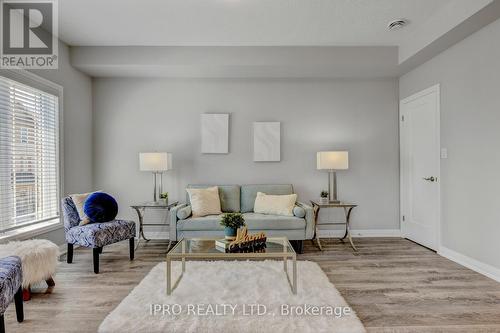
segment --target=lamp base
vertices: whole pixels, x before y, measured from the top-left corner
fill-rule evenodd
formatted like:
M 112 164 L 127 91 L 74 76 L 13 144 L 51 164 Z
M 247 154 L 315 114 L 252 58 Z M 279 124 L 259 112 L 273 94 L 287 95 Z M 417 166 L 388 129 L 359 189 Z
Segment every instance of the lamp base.
M 330 205 L 331 204 L 339 204 L 340 202 L 337 198 L 337 180 L 336 173 L 334 170 L 330 170 L 328 174 L 328 179 L 329 193 L 328 197 Z

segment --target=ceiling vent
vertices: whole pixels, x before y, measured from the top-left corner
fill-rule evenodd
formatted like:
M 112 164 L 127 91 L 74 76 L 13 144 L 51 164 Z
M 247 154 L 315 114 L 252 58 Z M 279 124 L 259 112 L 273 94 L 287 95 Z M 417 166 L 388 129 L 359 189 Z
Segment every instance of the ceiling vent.
M 389 30 L 397 30 L 402 28 L 408 24 L 408 21 L 404 19 L 397 19 L 390 22 L 389 22 L 388 26 L 387 26 Z

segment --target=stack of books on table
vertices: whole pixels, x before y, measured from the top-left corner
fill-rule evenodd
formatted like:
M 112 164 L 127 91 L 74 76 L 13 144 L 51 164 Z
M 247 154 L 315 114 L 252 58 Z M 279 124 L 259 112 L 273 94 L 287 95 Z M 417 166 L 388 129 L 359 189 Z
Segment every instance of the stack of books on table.
M 229 248 L 229 244 L 233 241 L 225 239 L 218 239 L 220 240 L 216 240 L 215 243 L 216 249 L 222 252 L 226 252 Z

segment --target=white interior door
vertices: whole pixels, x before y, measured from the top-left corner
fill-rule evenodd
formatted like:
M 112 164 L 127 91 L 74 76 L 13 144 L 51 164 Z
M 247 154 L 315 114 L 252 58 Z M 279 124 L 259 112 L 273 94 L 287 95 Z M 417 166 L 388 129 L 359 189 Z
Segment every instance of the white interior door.
M 400 165 L 401 187 L 401 228 L 403 236 L 434 250 L 438 250 L 440 235 L 440 120 L 440 101 L 439 84 L 400 101 Z

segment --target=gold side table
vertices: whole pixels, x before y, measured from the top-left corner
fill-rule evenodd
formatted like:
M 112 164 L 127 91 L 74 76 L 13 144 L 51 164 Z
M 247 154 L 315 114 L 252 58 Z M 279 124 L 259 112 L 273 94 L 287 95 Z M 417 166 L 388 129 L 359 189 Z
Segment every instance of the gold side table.
M 349 241 L 352 248 L 357 251 L 352 239 L 350 229 L 350 218 L 353 208 L 357 207 L 357 204 L 347 203 L 342 202 L 338 203 L 326 203 L 324 204 L 317 201 L 310 200 L 312 207 L 313 205 L 315 226 L 314 231 L 313 241 L 315 240 L 320 250 L 323 250 L 320 241 L 318 233 L 318 220 L 319 212 L 321 208 L 341 208 L 344 210 L 345 218 L 345 222 L 333 222 L 321 223 L 321 225 L 345 225 L 345 232 L 344 236 L 339 239 L 343 241 L 347 236 Z
M 130 206 L 132 208 L 137 212 L 139 221 L 139 227 L 138 240 L 136 245 L 136 249 L 138 248 L 141 240 L 141 236 L 147 243 L 150 239 L 145 238 L 144 231 L 144 226 L 169 226 L 169 223 L 160 223 L 162 224 L 156 223 L 157 224 L 149 223 L 144 223 L 144 213 L 146 209 L 160 209 L 168 211 L 172 208 L 179 204 L 177 200 L 171 203 L 165 203 L 160 201 L 158 202 L 148 202 Z M 170 248 L 171 244 L 171 240 L 169 236 L 169 242 L 167 252 Z

